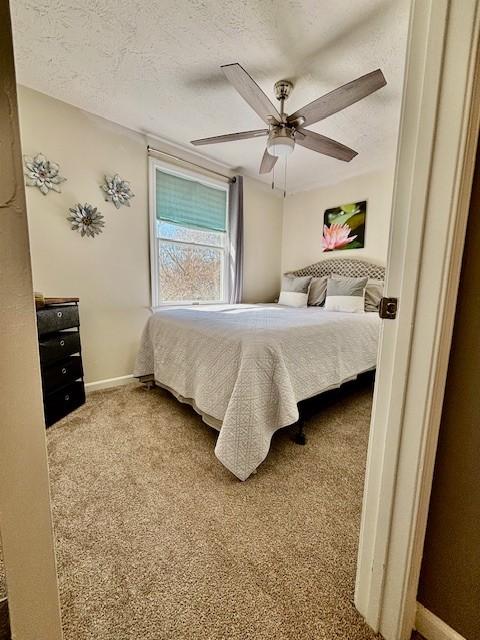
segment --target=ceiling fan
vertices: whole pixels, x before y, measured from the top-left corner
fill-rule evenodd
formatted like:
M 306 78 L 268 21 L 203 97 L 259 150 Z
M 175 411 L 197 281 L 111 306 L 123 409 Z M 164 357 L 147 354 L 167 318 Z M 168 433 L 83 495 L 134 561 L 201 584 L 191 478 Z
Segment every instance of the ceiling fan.
M 239 63 L 220 66 L 228 80 L 266 124 L 268 128 L 229 134 L 195 140 L 191 143 L 197 146 L 267 136 L 267 147 L 264 153 L 259 170 L 260 174 L 269 173 L 273 168 L 279 156 L 288 156 L 293 150 L 296 143 L 319 153 L 344 161 L 349 162 L 356 156 L 357 152 L 338 142 L 320 134 L 305 128 L 357 102 L 386 85 L 385 77 L 380 69 L 370 72 L 320 97 L 289 115 L 284 112 L 284 102 L 290 95 L 294 85 L 289 80 L 280 80 L 274 84 L 275 95 L 280 104 L 279 112 L 262 90 Z

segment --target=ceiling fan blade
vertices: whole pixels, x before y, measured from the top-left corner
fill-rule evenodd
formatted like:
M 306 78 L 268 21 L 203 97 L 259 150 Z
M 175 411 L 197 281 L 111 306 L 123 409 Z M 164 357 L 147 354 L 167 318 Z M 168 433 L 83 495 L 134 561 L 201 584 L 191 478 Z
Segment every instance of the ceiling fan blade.
M 268 129 L 258 129 L 260 130 L 255 130 L 222 135 L 201 139 L 191 141 L 191 144 L 197 146 L 227 142 L 246 139 L 260 137 L 268 135 Z
M 266 124 L 271 124 L 272 117 L 277 121 L 281 122 L 281 117 L 277 110 L 265 94 L 251 77 L 239 63 L 224 65 L 221 68 L 227 78 L 244 99 Z
M 302 117 L 306 120 L 302 123 L 307 126 L 324 119 L 331 115 L 340 111 L 364 98 L 386 85 L 387 83 L 381 70 L 377 69 L 346 84 L 322 96 L 293 113 L 288 118 L 289 122 Z
M 259 172 L 261 174 L 269 173 L 273 168 L 278 159 L 278 156 L 271 155 L 268 151 L 266 148 L 263 156 L 260 167 Z
M 296 131 L 295 142 L 302 146 L 322 154 L 347 162 L 351 161 L 358 153 L 350 148 L 336 141 L 315 132 L 301 128 Z

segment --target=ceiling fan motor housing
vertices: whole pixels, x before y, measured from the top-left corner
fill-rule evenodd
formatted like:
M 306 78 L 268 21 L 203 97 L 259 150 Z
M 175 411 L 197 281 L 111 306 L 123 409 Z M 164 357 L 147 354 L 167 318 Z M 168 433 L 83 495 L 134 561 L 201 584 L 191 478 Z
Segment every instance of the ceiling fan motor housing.
M 289 96 L 293 88 L 293 84 L 287 80 L 281 80 L 276 82 L 274 86 L 274 90 L 276 98 L 280 101 L 282 100 L 286 100 Z

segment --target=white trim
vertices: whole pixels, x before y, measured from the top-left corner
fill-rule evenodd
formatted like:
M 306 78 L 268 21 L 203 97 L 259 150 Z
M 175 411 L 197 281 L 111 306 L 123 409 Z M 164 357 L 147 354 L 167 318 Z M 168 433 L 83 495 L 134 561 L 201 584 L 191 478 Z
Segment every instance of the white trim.
M 154 134 L 146 133 L 142 131 L 139 132 L 144 134 L 150 146 L 158 145 L 163 146 L 166 152 L 168 153 L 173 149 L 181 151 L 188 156 L 189 155 L 195 157 L 215 166 L 219 169 L 226 169 L 231 172 L 233 177 L 236 167 L 212 158 L 205 154 L 197 151 L 196 148 L 190 148 L 175 142 L 167 138 L 161 137 Z M 188 162 L 188 158 L 178 160 L 181 162 L 183 161 Z M 204 170 L 208 171 L 208 167 Z M 168 147 L 172 148 L 169 151 Z
M 207 186 L 217 189 L 226 191 L 228 195 L 229 185 L 226 179 L 214 178 L 203 174 L 201 169 L 196 170 L 179 167 L 172 163 L 153 157 L 149 157 L 149 159 L 154 165 L 162 171 L 180 178 L 202 183 Z M 207 167 L 204 172 L 208 172 Z
M 196 302 L 186 303 L 183 302 L 179 303 L 162 303 L 155 307 L 148 307 L 148 309 L 151 313 L 155 313 L 162 310 L 169 309 L 175 309 L 189 307 L 203 306 L 207 306 L 212 305 L 223 306 L 231 303 L 225 302 Z
M 210 249 L 217 250 L 223 252 L 226 246 L 222 245 L 216 245 L 207 243 L 188 241 L 175 239 L 171 239 L 166 237 L 158 237 L 157 240 L 169 243 L 168 242 L 192 248 L 200 247 Z M 224 233 L 222 232 L 218 232 L 214 231 L 213 233 Z
M 63 640 L 55 552 L 55 538 L 52 521 L 45 427 L 31 264 L 18 115 L 14 61 L 9 5 L 9 1 L 0 3 L 0 116 L 2 124 L 0 151 L 0 166 L 9 168 L 2 170 L 0 204 L 1 217 L 0 250 L 0 296 L 2 300 L 0 311 L 0 350 L 3 370 L 0 375 L 0 411 L 1 415 L 0 442 L 0 509 L 2 554 L 8 594 L 8 605 L 11 637 L 16 640 Z
M 380 354 L 368 457 L 355 598 L 356 605 L 368 623 L 388 640 L 405 640 L 410 637 L 416 610 L 416 595 L 441 410 L 441 406 L 455 306 L 446 297 L 447 290 L 456 293 L 475 154 L 475 136 L 478 131 L 478 106 L 473 98 L 475 64 L 479 29 L 478 0 L 415 0 L 413 5 L 404 94 L 385 295 L 398 297 L 400 301 L 397 321 L 383 322 Z
M 400 298 L 398 320 L 382 323 L 368 456 L 358 558 L 355 604 L 370 625 L 378 632 L 382 608 L 383 592 L 396 478 L 397 460 L 400 439 L 405 382 L 407 375 L 418 270 L 422 220 L 418 221 L 417 236 L 409 246 L 409 261 L 406 257 L 407 249 L 408 216 L 404 212 L 418 212 L 423 218 L 427 196 L 434 131 L 447 6 L 445 0 L 438 0 L 437 25 L 432 25 L 433 1 L 414 2 L 411 17 L 405 81 L 403 93 L 399 146 L 395 178 L 388 264 L 384 296 Z M 394 243 L 404 243 L 398 249 Z M 402 349 L 397 349 L 396 343 L 400 343 Z
M 415 629 L 427 640 L 465 640 L 465 638 L 453 629 L 438 617 L 419 603 L 417 603 L 417 607 L 415 625 Z
M 86 393 L 90 393 L 98 390 L 116 387 L 128 384 L 133 382 L 134 378 L 133 374 L 129 374 L 123 376 L 86 383 L 85 382 L 85 387 Z
M 437 445 L 455 316 L 456 305 L 470 202 L 480 122 L 480 76 L 478 72 L 480 60 L 479 38 L 480 32 L 480 4 L 477 0 L 477 13 L 469 18 L 467 8 L 467 21 L 464 26 L 464 35 L 470 33 L 476 37 L 469 43 L 467 38 L 466 48 L 470 47 L 471 52 L 470 69 L 465 71 L 469 77 L 469 85 L 464 99 L 458 155 L 455 159 L 455 175 L 452 193 L 451 217 L 445 221 L 448 246 L 442 272 L 441 290 L 434 336 L 435 341 L 425 413 L 425 435 L 423 443 L 423 458 L 419 467 L 415 520 L 412 524 L 411 561 L 405 584 L 405 602 L 411 603 L 416 598 L 425 536 Z M 446 108 L 443 115 L 443 127 L 448 127 L 452 112 Z M 427 300 L 422 313 L 428 316 L 432 308 Z M 424 279 L 424 288 L 430 287 L 429 279 L 427 274 Z M 417 358 L 423 358 L 420 349 Z M 412 385 L 417 384 L 412 376 Z M 432 201 L 432 209 L 437 205 Z M 427 265 L 425 272 L 430 273 Z

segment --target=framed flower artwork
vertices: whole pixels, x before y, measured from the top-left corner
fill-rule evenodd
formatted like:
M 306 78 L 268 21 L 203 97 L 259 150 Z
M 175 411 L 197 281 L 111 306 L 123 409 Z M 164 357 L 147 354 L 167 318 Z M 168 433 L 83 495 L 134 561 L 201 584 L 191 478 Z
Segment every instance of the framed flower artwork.
M 344 204 L 334 208 L 326 209 L 324 215 L 323 234 L 322 238 L 323 252 L 338 250 L 357 249 L 365 247 L 365 231 L 367 207 L 367 201 L 359 201 L 359 202 Z

